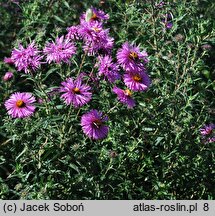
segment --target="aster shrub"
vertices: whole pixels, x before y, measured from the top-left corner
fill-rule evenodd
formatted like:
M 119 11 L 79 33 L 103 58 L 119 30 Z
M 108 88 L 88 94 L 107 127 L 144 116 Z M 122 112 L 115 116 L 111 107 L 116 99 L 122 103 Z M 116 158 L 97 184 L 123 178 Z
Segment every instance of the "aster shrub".
M 5 32 L 9 31 L 14 37 L 4 38 L 6 50 L 0 57 L 1 80 L 0 131 L 0 198 L 5 199 L 213 199 L 215 195 L 214 185 L 215 181 L 214 162 L 215 127 L 214 110 L 214 58 L 215 36 L 212 18 L 207 12 L 207 8 L 214 7 L 214 3 L 202 5 L 196 1 L 175 3 L 175 1 L 112 1 L 77 1 L 73 0 L 61 1 L 20 1 L 4 4 L 5 8 L 12 7 L 16 8 L 17 17 L 12 21 L 15 27 L 9 30 L 5 27 Z M 12 16 L 12 12 L 5 10 L 5 16 Z

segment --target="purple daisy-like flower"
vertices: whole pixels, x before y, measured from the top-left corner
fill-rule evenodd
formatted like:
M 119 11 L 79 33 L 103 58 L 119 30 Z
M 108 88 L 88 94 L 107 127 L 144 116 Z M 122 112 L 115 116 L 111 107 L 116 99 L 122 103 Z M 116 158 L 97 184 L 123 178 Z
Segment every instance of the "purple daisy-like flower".
M 87 41 L 85 40 L 90 41 L 88 40 L 93 41 L 100 40 L 100 38 L 104 37 L 106 33 L 105 32 L 103 29 L 102 24 L 100 23 L 89 23 L 81 21 L 80 27 L 79 29 L 79 33 L 84 40 Z
M 109 36 L 109 29 L 104 29 L 102 28 L 102 24 L 97 22 L 81 22 L 79 33 L 83 39 L 84 43 L 83 49 L 88 53 L 88 54 L 93 55 L 96 53 L 101 54 L 106 54 L 110 53 L 111 49 L 113 48 L 114 40 L 114 39 Z
M 90 91 L 91 90 L 90 86 L 86 85 L 87 84 L 82 84 L 81 76 L 80 76 L 75 80 L 74 80 L 71 78 L 69 78 L 65 81 L 61 83 L 62 87 L 60 88 L 60 92 L 62 92 L 61 98 L 64 99 L 64 100 L 67 105 L 72 104 L 73 104 L 74 107 L 80 107 L 87 103 L 91 100 L 92 94 Z
M 202 138 L 205 144 L 210 143 L 211 143 L 215 142 L 215 124 L 211 123 L 210 124 L 203 126 L 200 130 L 200 132 L 202 136 Z
M 98 54 L 105 55 L 110 55 L 112 51 L 114 44 L 114 38 L 112 37 L 107 36 L 102 42 L 100 46 L 97 50 L 98 50 Z
M 91 8 L 87 10 L 87 12 L 81 15 L 81 21 L 90 22 L 102 22 L 109 19 L 109 15 L 107 14 L 105 14 L 105 12 L 101 10 L 99 10 L 95 8 L 91 7 Z
M 215 124 L 211 123 L 212 124 L 206 125 L 200 129 L 200 132 L 202 136 L 204 136 L 212 134 L 212 133 L 215 128 Z
M 107 136 L 109 129 L 110 128 L 106 125 L 104 124 L 108 121 L 108 117 L 104 115 L 101 111 L 93 110 L 90 111 L 82 116 L 81 119 L 81 124 L 83 132 L 90 138 L 97 140 L 99 139 L 103 139 Z
M 162 21 L 164 24 L 166 28 L 167 29 L 171 29 L 173 26 L 173 21 L 172 23 L 173 17 L 174 16 L 170 13 L 166 14 L 165 14 L 163 19 L 162 20 Z
M 120 77 L 118 65 L 112 62 L 112 60 L 111 56 L 106 55 L 106 56 L 102 57 L 104 56 L 99 56 L 98 58 L 99 62 L 98 66 L 99 70 L 99 76 L 104 75 L 108 80 L 108 81 L 112 83 L 119 79 L 120 79 L 121 75 Z
M 72 26 L 67 28 L 67 32 L 68 32 L 66 36 L 66 38 L 73 40 L 79 40 L 81 38 L 81 34 L 80 36 L 79 31 L 81 27 L 78 25 L 74 26 Z
M 128 108 L 133 108 L 135 105 L 135 101 L 132 97 L 132 94 L 130 90 L 128 89 L 124 90 L 117 87 L 114 87 L 113 90 L 113 92 L 117 94 L 117 97 L 120 102 L 128 106 Z
M 144 91 L 148 89 L 150 85 L 151 82 L 149 77 L 147 73 L 138 71 L 127 71 L 124 75 L 124 82 L 126 86 L 130 89 L 134 91 Z
M 121 46 L 123 47 L 119 49 L 117 53 L 117 59 L 119 64 L 126 70 L 139 70 L 143 68 L 148 61 L 148 54 L 144 51 L 141 52 L 139 48 L 139 47 L 132 45 L 127 42 L 126 42 Z
M 52 62 L 60 63 L 62 61 L 66 63 L 69 63 L 69 59 L 76 53 L 76 48 L 73 42 L 71 42 L 69 38 L 68 38 L 64 40 L 64 36 L 60 36 L 62 37 L 56 39 L 55 44 L 54 42 L 50 43 L 47 44 L 43 51 L 46 55 L 47 56 L 46 59 L 49 64 Z
M 114 44 L 114 39 L 108 36 L 107 37 L 101 38 L 100 39 L 102 40 L 92 41 L 85 41 L 85 43 L 83 47 L 84 51 L 88 53 L 90 55 L 96 55 L 94 54 L 103 55 L 110 55 Z
M 14 49 L 12 52 L 11 59 L 17 68 L 18 71 L 24 70 L 26 74 L 27 73 L 28 73 L 30 69 L 34 70 L 38 69 L 41 64 L 42 55 L 41 57 L 39 54 L 39 52 L 37 48 L 36 47 L 34 42 L 33 42 L 26 48 L 24 48 L 20 43 L 18 49 Z
M 6 72 L 4 76 L 3 75 L 3 79 L 5 82 L 11 80 L 13 77 L 13 73 L 11 72 Z
M 30 93 L 23 93 L 17 92 L 13 94 L 12 94 L 9 99 L 5 102 L 5 106 L 9 115 L 13 117 L 11 118 L 23 118 L 31 116 L 34 112 L 35 111 L 35 107 L 33 104 L 36 100 L 34 96 Z

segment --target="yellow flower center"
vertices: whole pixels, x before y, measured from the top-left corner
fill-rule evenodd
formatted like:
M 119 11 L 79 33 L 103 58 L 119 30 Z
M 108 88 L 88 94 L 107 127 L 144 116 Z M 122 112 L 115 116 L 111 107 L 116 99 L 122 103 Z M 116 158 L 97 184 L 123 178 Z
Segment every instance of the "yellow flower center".
M 142 79 L 141 76 L 137 75 L 135 75 L 132 77 L 134 81 L 139 82 L 141 82 Z
M 93 27 L 92 30 L 94 30 L 96 32 L 100 32 L 100 29 L 96 27 Z
M 130 96 L 132 95 L 131 91 L 129 89 L 125 89 L 127 90 L 124 90 L 125 95 Z
M 16 105 L 16 106 L 20 108 L 24 106 L 25 104 L 23 100 L 17 100 Z
M 130 58 L 134 60 L 137 60 L 138 58 L 138 54 L 135 52 L 130 52 L 129 57 Z
M 95 20 L 99 18 L 97 16 L 94 12 L 91 18 L 91 19 Z
M 80 93 L 80 89 L 76 87 L 75 88 L 74 87 L 72 91 L 76 94 L 79 94 Z

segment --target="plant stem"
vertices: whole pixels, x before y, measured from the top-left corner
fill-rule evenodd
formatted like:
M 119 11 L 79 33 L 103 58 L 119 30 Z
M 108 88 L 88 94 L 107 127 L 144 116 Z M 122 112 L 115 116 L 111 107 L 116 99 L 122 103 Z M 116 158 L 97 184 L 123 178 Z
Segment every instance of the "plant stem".
M 44 96 L 45 94 L 45 99 L 46 113 L 49 114 L 50 112 L 49 108 L 48 107 L 48 100 L 47 99 L 48 97 L 45 91 L 43 90 L 42 85 L 39 79 L 37 83 L 37 80 L 34 78 L 34 82 L 35 80 L 34 84 L 35 83 L 37 88 L 42 92 L 43 92 Z M 33 75 L 33 74 L 30 70 L 30 73 L 33 79 L 34 76 Z
M 111 108 L 110 109 L 106 114 L 108 114 L 118 106 L 119 102 L 117 102 L 117 104 Z

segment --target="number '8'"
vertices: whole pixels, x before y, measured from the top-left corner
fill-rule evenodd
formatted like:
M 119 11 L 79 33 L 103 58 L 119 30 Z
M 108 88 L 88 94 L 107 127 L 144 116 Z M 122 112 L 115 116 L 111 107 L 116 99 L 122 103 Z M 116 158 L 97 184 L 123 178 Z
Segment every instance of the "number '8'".
M 204 203 L 203 209 L 204 211 L 208 211 L 209 209 L 209 204 L 208 203 Z

